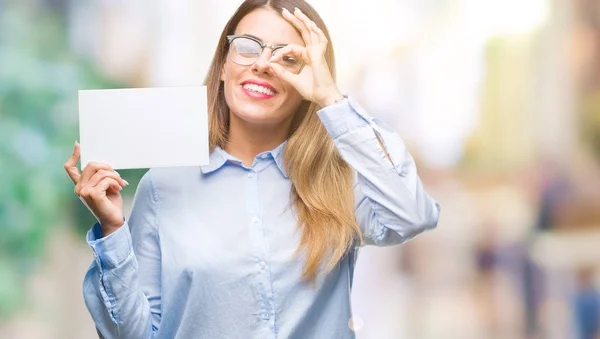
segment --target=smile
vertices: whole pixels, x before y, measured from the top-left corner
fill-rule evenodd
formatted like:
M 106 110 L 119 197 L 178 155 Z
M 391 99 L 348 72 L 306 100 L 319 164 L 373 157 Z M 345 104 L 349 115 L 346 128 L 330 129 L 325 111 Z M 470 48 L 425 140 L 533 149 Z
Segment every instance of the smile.
M 241 86 L 245 89 L 249 91 L 260 93 L 270 96 L 274 96 L 275 92 L 270 89 L 260 85 L 248 83 Z

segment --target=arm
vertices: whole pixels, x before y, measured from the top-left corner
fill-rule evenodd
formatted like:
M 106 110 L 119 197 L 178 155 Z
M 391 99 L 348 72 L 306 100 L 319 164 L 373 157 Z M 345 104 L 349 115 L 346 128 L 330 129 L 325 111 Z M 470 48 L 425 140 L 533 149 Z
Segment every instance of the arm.
M 319 111 L 319 116 L 345 161 L 356 170 L 358 176 L 355 188 L 356 202 L 356 217 L 368 243 L 380 245 L 398 244 L 406 241 L 420 233 L 437 225 L 439 210 L 439 205 L 425 193 L 418 177 L 413 159 L 407 151 L 400 137 L 389 128 L 368 116 L 352 99 L 335 102 L 343 97 L 339 91 L 327 63 L 326 50 L 332 47 L 325 32 L 297 8 L 293 14 L 283 8 L 282 16 L 302 33 L 305 46 L 289 44 L 270 60 L 269 66 L 276 76 L 293 86 L 305 99 L 325 108 Z M 294 55 L 297 59 L 305 61 L 305 66 L 300 74 L 293 74 L 275 62 L 285 55 Z
M 135 195 L 130 221 L 108 236 L 102 238 L 98 223 L 88 232 L 87 239 L 95 258 L 84 279 L 83 288 L 86 305 L 96 325 L 98 331 L 104 338 L 151 338 L 157 330 L 161 319 L 160 279 L 161 269 L 160 247 L 158 242 L 156 196 L 152 185 L 150 172 L 146 174 L 140 182 Z
M 356 219 L 363 232 L 366 244 L 385 245 L 399 244 L 409 240 L 426 230 L 434 228 L 437 224 L 439 216 L 439 204 L 424 191 L 413 159 L 407 150 L 399 135 L 381 121 L 371 118 L 351 97 L 324 108 L 317 113 L 345 161 L 356 171 L 357 177 L 354 189 L 355 195 Z

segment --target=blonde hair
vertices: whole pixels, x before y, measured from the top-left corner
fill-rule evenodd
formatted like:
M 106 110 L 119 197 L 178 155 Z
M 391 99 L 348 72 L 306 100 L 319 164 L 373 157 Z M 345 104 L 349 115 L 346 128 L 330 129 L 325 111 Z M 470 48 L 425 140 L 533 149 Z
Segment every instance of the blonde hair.
M 334 268 L 343 258 L 359 239 L 362 243 L 361 234 L 354 215 L 354 202 L 352 186 L 353 178 L 352 169 L 342 158 L 317 115 L 318 105 L 304 100 L 296 111 L 287 143 L 283 152 L 284 165 L 288 176 L 292 183 L 291 201 L 297 212 L 298 224 L 302 231 L 300 242 L 296 254 L 304 253 L 307 257 L 303 267 L 303 279 L 314 281 L 320 268 L 327 272 Z M 226 150 L 229 127 L 229 109 L 225 101 L 223 83 L 220 79 L 221 70 L 226 61 L 228 49 L 225 36 L 233 34 L 239 22 L 249 13 L 258 8 L 270 8 L 279 13 L 285 8 L 292 12 L 296 6 L 321 28 L 329 41 L 331 40 L 325 24 L 313 8 L 303 0 L 246 0 L 236 11 L 223 30 L 205 82 L 208 90 L 209 125 L 209 137 L 211 150 L 218 146 Z M 326 61 L 335 79 L 335 63 L 332 45 L 330 41 L 326 53 Z

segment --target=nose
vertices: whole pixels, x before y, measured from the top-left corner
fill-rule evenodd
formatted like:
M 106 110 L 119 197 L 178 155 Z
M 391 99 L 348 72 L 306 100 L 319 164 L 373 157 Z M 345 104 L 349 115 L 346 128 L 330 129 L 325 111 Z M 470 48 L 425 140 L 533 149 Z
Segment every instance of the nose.
M 271 69 L 270 69 L 268 60 L 271 58 L 272 54 L 272 50 L 269 48 L 265 48 L 261 54 L 252 66 L 255 73 L 261 73 L 271 75 Z

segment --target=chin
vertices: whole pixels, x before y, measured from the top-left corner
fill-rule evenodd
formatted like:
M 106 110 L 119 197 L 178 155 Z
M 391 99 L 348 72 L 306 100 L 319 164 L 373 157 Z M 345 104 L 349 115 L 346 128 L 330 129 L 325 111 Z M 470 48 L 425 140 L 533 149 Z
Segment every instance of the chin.
M 248 102 L 244 102 L 230 108 L 231 114 L 243 121 L 250 123 L 276 123 L 280 122 L 286 118 L 280 117 L 274 113 L 278 111 L 273 108 L 268 108 L 263 105 L 257 105 L 254 103 Z
M 265 114 L 264 110 L 260 111 L 245 109 L 247 110 L 241 111 L 232 111 L 232 113 L 238 118 L 249 123 L 276 123 L 278 119 L 274 118 L 271 114 Z
M 237 101 L 234 105 L 230 105 L 231 114 L 244 121 L 250 123 L 262 123 L 275 124 L 283 122 L 285 120 L 285 116 L 279 116 L 278 112 L 282 112 L 280 107 L 274 107 L 263 102 L 258 102 L 251 100 L 235 100 Z

